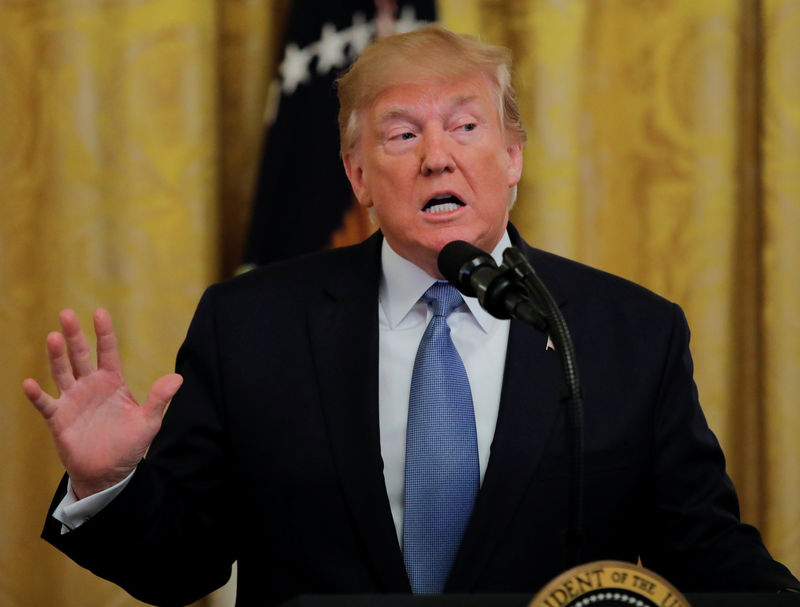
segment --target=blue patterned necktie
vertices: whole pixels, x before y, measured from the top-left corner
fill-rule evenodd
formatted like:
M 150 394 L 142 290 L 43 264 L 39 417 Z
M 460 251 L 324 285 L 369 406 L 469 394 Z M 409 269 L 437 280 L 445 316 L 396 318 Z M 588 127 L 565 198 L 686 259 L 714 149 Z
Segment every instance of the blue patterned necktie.
M 443 590 L 475 502 L 479 487 L 480 478 L 475 421 L 470 387 L 464 365 L 451 339 L 446 317 L 463 302 L 461 295 L 447 282 L 437 282 L 427 290 L 422 299 L 432 306 L 433 314 L 420 343 L 414 364 L 410 393 L 406 446 L 403 537 L 404 561 L 414 593 L 437 593 Z

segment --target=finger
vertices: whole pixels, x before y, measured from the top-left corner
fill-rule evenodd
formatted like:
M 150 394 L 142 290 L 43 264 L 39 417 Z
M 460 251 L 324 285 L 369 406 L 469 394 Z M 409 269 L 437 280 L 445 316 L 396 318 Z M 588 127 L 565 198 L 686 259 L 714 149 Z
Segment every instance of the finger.
M 45 418 L 51 418 L 56 409 L 55 399 L 42 390 L 38 383 L 34 379 L 28 378 L 23 381 L 23 390 L 27 398 L 42 415 Z
M 46 344 L 47 342 L 48 359 L 50 367 L 51 375 L 60 392 L 67 390 L 75 383 L 75 379 L 65 351 L 63 335 L 57 332 L 51 332 L 47 337 Z
M 93 372 L 91 357 L 88 344 L 79 322 L 77 316 L 73 310 L 66 309 L 61 311 L 59 318 L 62 329 L 62 333 L 66 342 L 68 356 L 71 364 L 73 373 L 76 378 L 84 377 Z
M 181 386 L 183 379 L 181 375 L 173 373 L 163 376 L 154 382 L 147 399 L 145 406 L 153 415 L 157 414 L 161 416 L 167 404 Z
M 110 314 L 104 308 L 96 308 L 93 315 L 95 331 L 97 338 L 97 360 L 98 368 L 115 372 L 122 375 L 122 369 L 116 337 L 114 333 Z

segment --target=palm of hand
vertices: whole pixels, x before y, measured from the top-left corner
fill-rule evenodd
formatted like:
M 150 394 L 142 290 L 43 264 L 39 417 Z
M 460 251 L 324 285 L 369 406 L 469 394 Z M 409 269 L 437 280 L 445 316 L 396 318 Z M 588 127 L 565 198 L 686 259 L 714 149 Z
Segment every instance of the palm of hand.
M 63 392 L 58 400 L 54 414 L 48 421 L 59 456 L 75 486 L 92 485 L 100 480 L 100 485 L 110 486 L 126 477 L 143 457 L 147 448 L 160 427 L 160 417 L 155 418 L 137 403 L 122 377 L 112 371 L 96 370 L 90 375 L 78 378 L 75 383 Z
M 57 399 L 44 392 L 33 378 L 24 381 L 24 390 L 28 398 L 40 412 L 48 424 L 59 456 L 69 475 L 76 495 L 82 498 L 114 485 L 128 476 L 142 458 L 160 427 L 163 410 L 180 385 L 182 378 L 175 374 L 166 375 L 154 382 L 144 406 L 136 402 L 122 375 L 117 346 L 108 312 L 98 309 L 94 316 L 97 339 L 97 369 L 92 366 L 86 341 L 73 311 L 65 310 L 60 315 L 62 333 L 51 333 L 47 338 L 48 354 L 52 376 L 60 393 Z

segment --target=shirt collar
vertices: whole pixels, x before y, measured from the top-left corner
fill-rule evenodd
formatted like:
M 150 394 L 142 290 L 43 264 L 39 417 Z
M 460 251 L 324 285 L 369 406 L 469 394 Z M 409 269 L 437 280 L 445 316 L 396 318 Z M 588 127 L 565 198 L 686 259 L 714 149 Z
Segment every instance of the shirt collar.
M 382 274 L 379 291 L 379 300 L 391 329 L 395 329 L 408 314 L 425 292 L 437 279 L 432 277 L 420 268 L 394 251 L 384 238 L 382 244 L 381 254 Z M 493 317 L 482 308 L 476 297 L 464 297 L 464 301 L 475 319 L 483 330 L 488 333 L 495 324 L 502 321 Z M 490 254 L 499 266 L 502 262 L 502 252 L 512 245 L 508 233 L 504 232 L 502 238 Z

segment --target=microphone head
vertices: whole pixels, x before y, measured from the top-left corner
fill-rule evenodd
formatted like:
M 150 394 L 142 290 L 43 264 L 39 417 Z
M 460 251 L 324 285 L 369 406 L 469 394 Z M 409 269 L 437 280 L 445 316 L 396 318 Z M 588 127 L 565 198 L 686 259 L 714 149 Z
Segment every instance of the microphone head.
M 437 259 L 438 268 L 442 275 L 462 293 L 467 296 L 475 297 L 477 294 L 470 278 L 477 269 L 487 267 L 497 270 L 497 265 L 491 256 L 484 251 L 465 241 L 452 241 L 443 247 Z

